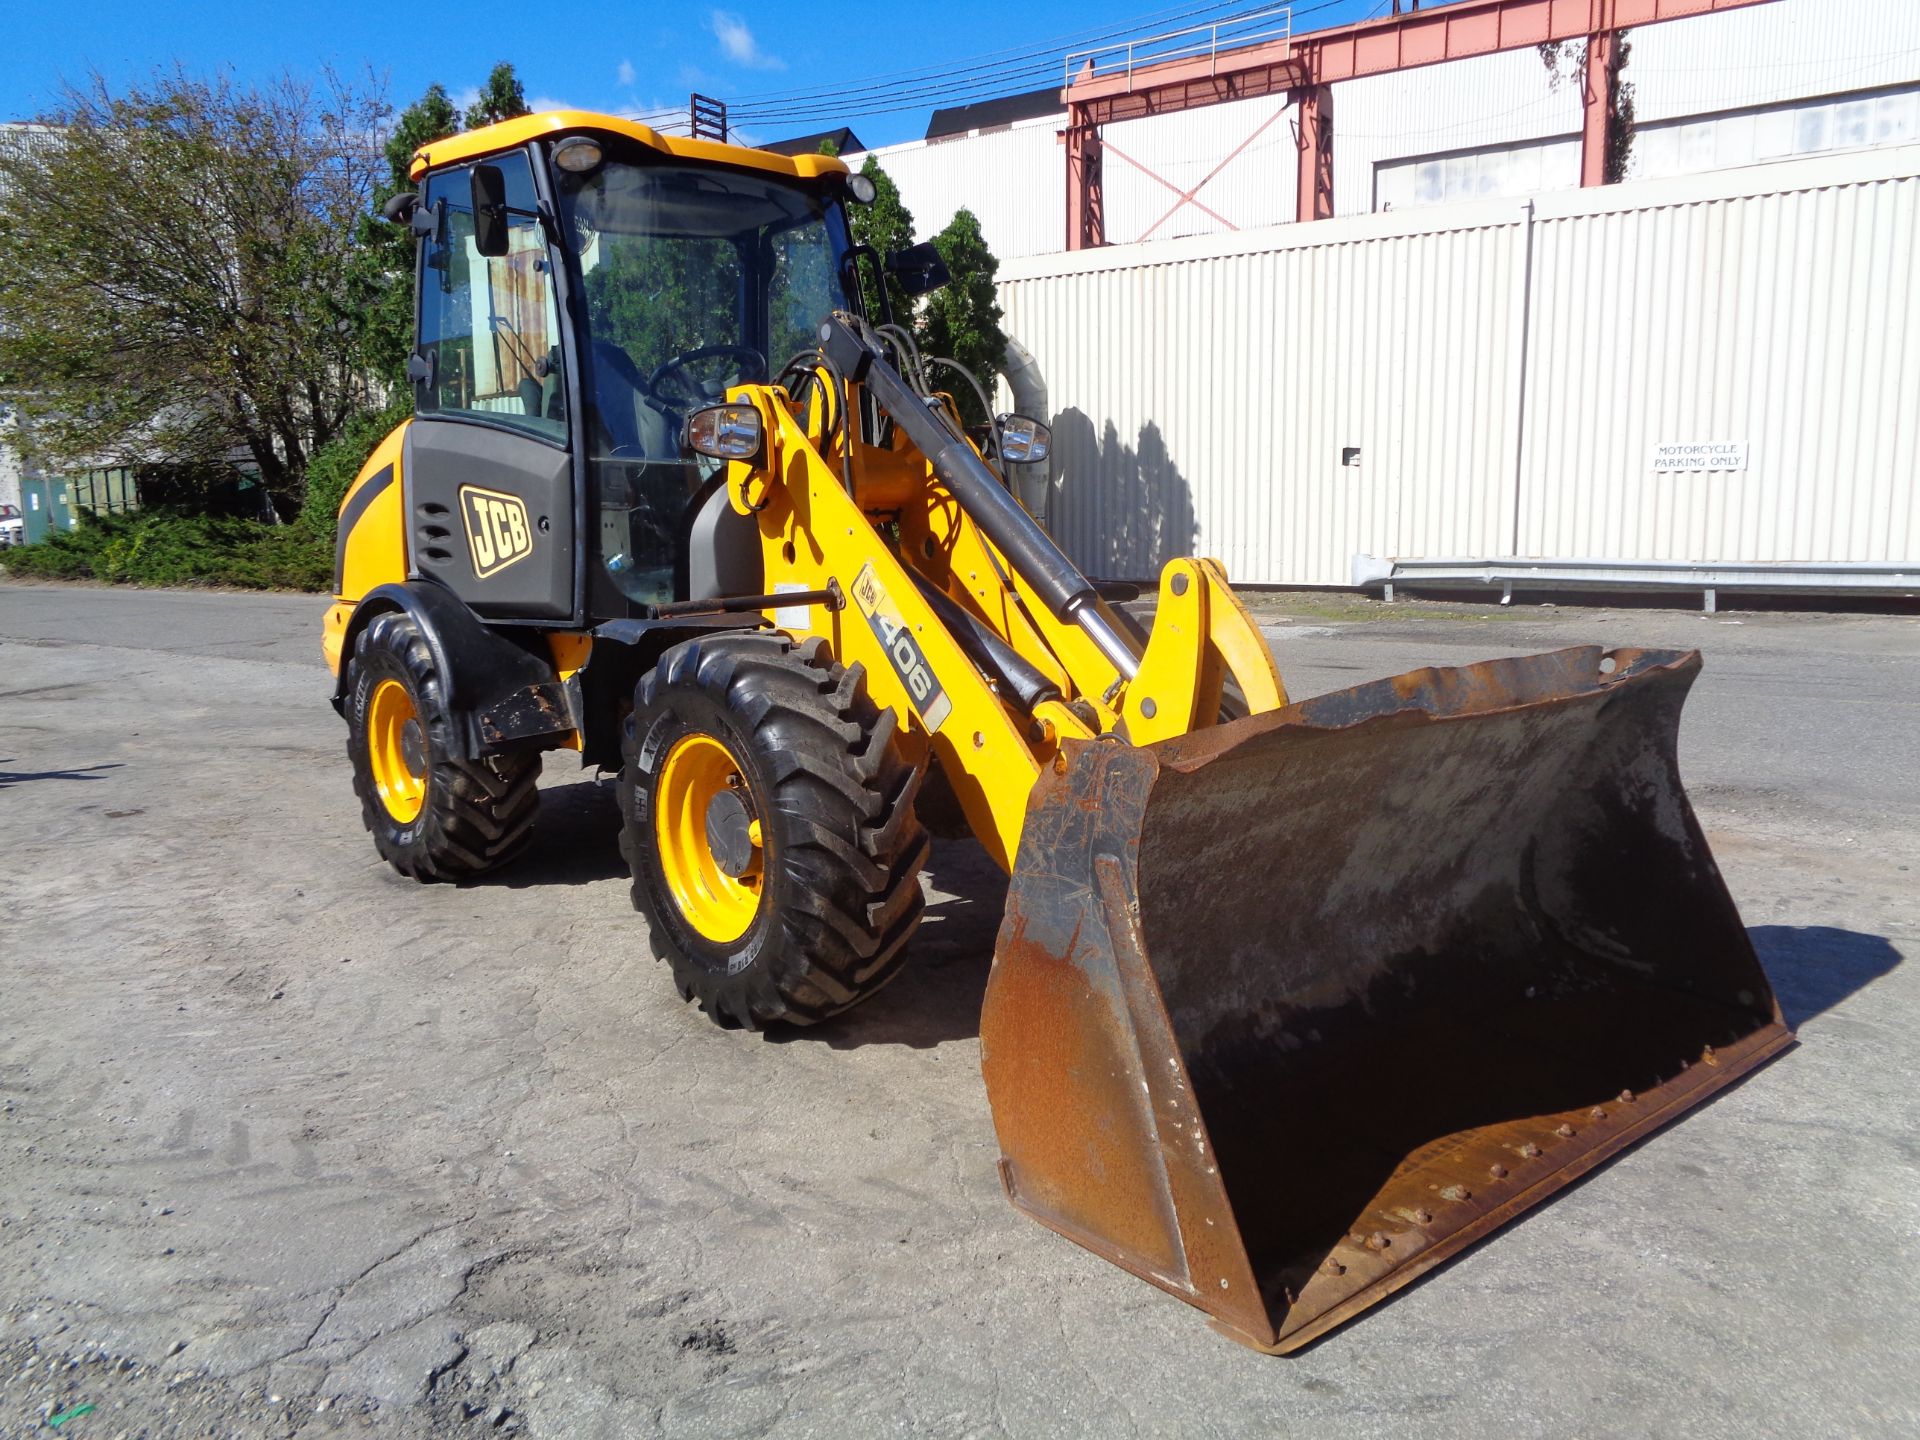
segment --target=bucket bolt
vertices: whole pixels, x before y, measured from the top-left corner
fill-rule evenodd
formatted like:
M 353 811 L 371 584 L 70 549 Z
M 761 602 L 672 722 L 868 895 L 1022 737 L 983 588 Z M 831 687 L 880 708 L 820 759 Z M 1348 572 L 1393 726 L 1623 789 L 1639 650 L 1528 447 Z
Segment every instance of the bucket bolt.
M 1555 1135 L 1561 1138 L 1572 1138 L 1576 1133 L 1573 1127 L 1567 1123 L 1563 1123 L 1554 1130 Z
M 1520 1147 L 1518 1152 L 1521 1157 L 1525 1159 L 1537 1158 L 1541 1153 L 1540 1147 L 1532 1142 L 1527 1142 Z
M 1454 1202 L 1464 1202 L 1472 1199 L 1473 1193 L 1469 1188 L 1459 1185 L 1449 1185 L 1440 1191 L 1441 1198 Z
M 1347 1267 L 1330 1255 L 1324 1261 L 1321 1268 L 1324 1273 L 1336 1277 L 1344 1275 Z
M 1500 1163 L 1496 1162 L 1489 1167 L 1489 1172 L 1493 1178 L 1498 1179 L 1505 1178 L 1509 1173 L 1507 1167 Z

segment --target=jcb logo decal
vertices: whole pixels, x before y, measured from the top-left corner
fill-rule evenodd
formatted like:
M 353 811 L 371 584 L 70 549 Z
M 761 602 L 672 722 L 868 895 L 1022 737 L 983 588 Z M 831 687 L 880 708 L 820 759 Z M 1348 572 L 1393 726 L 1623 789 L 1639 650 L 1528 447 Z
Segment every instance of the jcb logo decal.
M 856 602 L 875 634 L 929 731 L 937 731 L 953 707 L 911 631 L 893 614 L 888 594 L 868 565 L 863 568 L 852 586 Z
M 518 497 L 471 486 L 462 486 L 459 492 L 466 524 L 475 577 L 484 579 L 531 554 L 533 547 L 532 532 L 525 503 Z

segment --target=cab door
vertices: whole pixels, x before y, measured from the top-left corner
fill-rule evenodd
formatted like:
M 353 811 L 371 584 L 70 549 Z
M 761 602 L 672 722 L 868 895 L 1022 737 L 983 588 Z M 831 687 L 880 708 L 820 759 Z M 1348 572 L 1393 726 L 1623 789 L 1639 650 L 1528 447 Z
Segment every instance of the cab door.
M 541 225 L 530 162 L 523 151 L 487 159 L 506 179 L 509 237 L 506 255 L 485 258 L 475 245 L 470 172 L 466 166 L 437 173 L 428 179 L 421 203 L 437 216 L 437 230 L 421 249 L 417 344 L 411 367 L 416 416 L 407 433 L 403 470 L 414 575 L 446 586 L 488 619 L 567 619 L 575 613 L 575 494 L 554 260 Z

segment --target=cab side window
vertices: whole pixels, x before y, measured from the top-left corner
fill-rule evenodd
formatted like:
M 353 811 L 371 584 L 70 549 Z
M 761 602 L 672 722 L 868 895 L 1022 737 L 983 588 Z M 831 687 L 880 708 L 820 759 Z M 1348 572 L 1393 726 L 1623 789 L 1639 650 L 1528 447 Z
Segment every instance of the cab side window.
M 440 226 L 426 248 L 420 300 L 419 352 L 431 368 L 428 377 L 415 382 L 416 410 L 421 416 L 458 416 L 482 420 L 564 443 L 567 431 L 557 299 L 528 159 L 519 152 L 488 158 L 505 176 L 509 224 L 508 254 L 492 258 L 481 256 L 475 247 L 470 171 L 466 166 L 436 174 L 428 182 L 421 203 L 439 208 Z

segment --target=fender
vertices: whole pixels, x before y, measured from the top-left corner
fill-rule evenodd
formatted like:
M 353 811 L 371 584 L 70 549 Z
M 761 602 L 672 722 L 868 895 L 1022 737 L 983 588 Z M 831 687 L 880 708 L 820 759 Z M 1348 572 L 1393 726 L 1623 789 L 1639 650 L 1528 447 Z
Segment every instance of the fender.
M 345 714 L 347 666 L 360 632 L 376 615 L 394 611 L 406 612 L 419 627 L 445 685 L 448 704 L 458 722 L 455 730 L 464 743 L 464 759 L 544 738 L 554 741 L 579 727 L 577 687 L 560 683 L 550 661 L 525 649 L 477 617 L 467 604 L 437 583 L 411 581 L 378 585 L 361 598 L 343 635 L 342 662 L 331 699 L 336 711 Z

